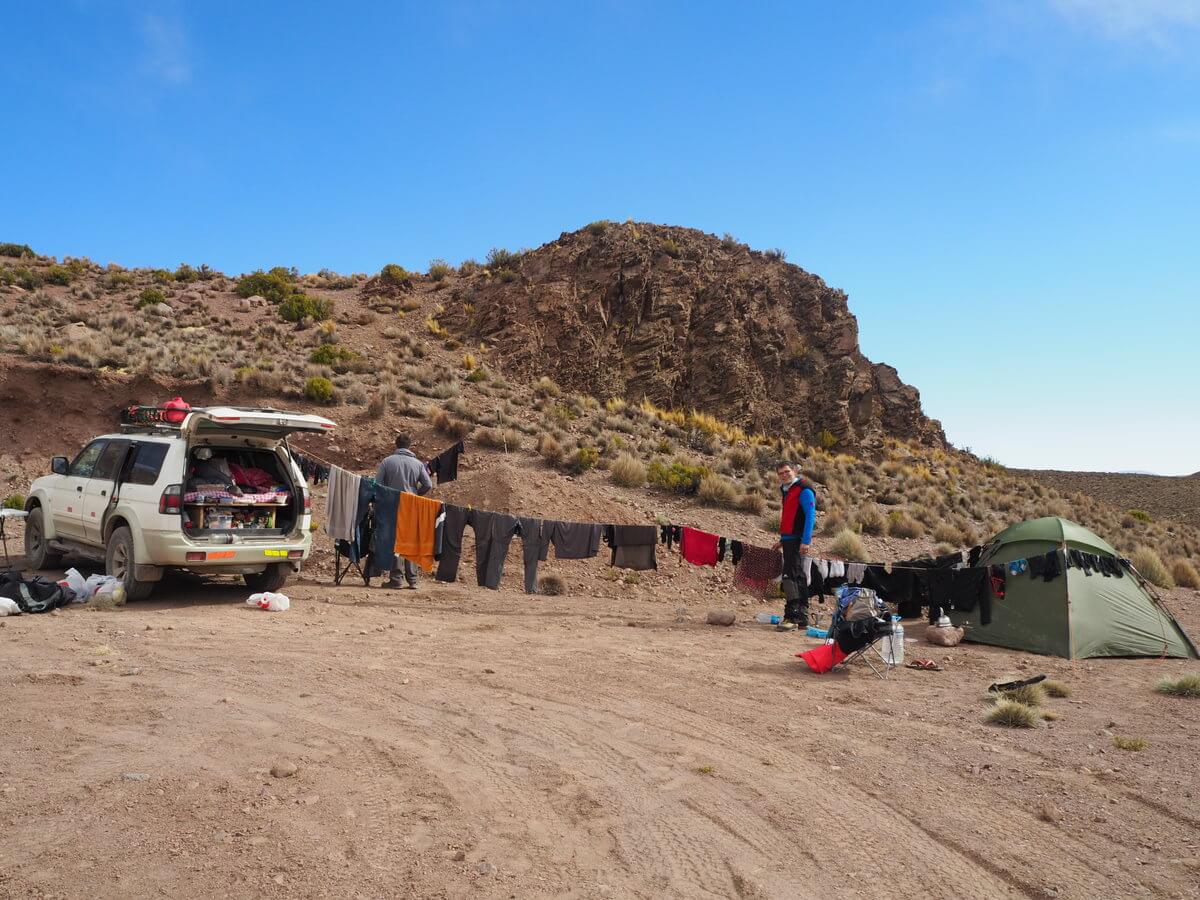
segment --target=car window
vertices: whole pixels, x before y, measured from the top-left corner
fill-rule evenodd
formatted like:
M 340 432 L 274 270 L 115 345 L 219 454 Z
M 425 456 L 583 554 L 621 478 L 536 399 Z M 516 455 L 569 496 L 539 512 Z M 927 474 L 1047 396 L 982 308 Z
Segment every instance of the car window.
M 103 440 L 98 440 L 91 443 L 80 452 L 70 466 L 69 475 L 86 478 L 91 476 L 95 466 L 107 442 Z
M 97 461 L 91 477 L 97 479 L 111 480 L 115 478 L 118 467 L 124 458 L 125 453 L 129 445 L 129 441 L 119 440 L 108 441 L 108 443 Z
M 136 449 L 136 456 L 128 479 L 126 484 L 153 485 L 157 482 L 169 446 L 164 443 L 140 443 Z

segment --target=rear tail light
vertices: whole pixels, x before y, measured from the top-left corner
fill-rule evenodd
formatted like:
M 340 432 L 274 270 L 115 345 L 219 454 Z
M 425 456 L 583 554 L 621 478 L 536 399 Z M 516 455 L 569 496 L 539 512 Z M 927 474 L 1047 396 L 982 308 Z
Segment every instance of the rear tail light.
M 182 510 L 182 485 L 176 484 L 165 488 L 160 498 L 159 509 L 159 514 L 181 514 Z
M 199 551 L 201 552 L 187 552 L 184 559 L 188 562 L 206 561 L 206 552 Z
M 307 489 L 303 489 L 303 509 L 305 514 L 310 513 L 312 505 L 312 499 L 311 494 Z
M 302 558 L 304 554 L 304 550 L 289 550 L 287 556 L 293 559 Z

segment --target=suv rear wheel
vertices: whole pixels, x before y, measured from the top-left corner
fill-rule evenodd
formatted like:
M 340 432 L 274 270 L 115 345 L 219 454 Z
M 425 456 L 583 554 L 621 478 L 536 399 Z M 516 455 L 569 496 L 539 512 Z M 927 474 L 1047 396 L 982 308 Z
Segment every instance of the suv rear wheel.
M 283 588 L 291 573 L 291 567 L 283 564 L 272 564 L 267 566 L 263 572 L 258 574 L 243 574 L 243 579 L 252 592 L 277 592 Z
M 106 573 L 119 579 L 124 584 L 127 601 L 146 599 L 154 589 L 154 582 L 138 581 L 135 577 L 134 543 L 130 529 L 123 526 L 113 530 L 109 537 L 106 548 Z
M 25 522 L 24 545 L 26 562 L 29 567 L 35 570 L 41 570 L 51 568 L 56 568 L 62 563 L 62 554 L 50 550 L 46 541 L 43 509 L 39 506 L 31 509 Z

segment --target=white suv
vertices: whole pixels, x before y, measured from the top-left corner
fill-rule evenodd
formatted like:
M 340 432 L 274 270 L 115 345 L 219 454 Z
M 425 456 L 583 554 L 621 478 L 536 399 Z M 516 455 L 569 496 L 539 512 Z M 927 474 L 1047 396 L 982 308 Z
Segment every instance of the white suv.
M 122 432 L 94 438 L 72 461 L 56 456 L 51 463 L 52 474 L 34 481 L 26 505 L 25 549 L 28 565 L 37 570 L 57 566 L 66 552 L 104 561 L 106 573 L 122 579 L 129 599 L 146 598 L 167 569 L 184 569 L 201 574 L 240 574 L 254 591 L 278 590 L 311 552 L 311 498 L 303 476 L 288 447 L 287 436 L 294 432 L 327 432 L 336 426 L 322 417 L 267 409 L 132 407 L 124 412 Z

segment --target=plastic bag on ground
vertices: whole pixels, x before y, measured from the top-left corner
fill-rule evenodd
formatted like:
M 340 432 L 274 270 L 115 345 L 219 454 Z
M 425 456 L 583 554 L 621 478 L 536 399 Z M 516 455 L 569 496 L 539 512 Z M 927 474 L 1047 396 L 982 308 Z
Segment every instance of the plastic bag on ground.
M 22 614 L 20 608 L 14 600 L 6 597 L 0 597 L 0 617 Z
M 63 588 L 70 591 L 73 596 L 73 601 L 81 603 L 86 601 L 86 580 L 77 569 L 72 568 L 67 570 L 63 579 L 58 582 Z
M 279 593 L 269 592 L 252 594 L 247 600 L 247 604 L 253 606 L 270 611 L 287 611 L 290 607 L 290 601 L 287 596 Z

